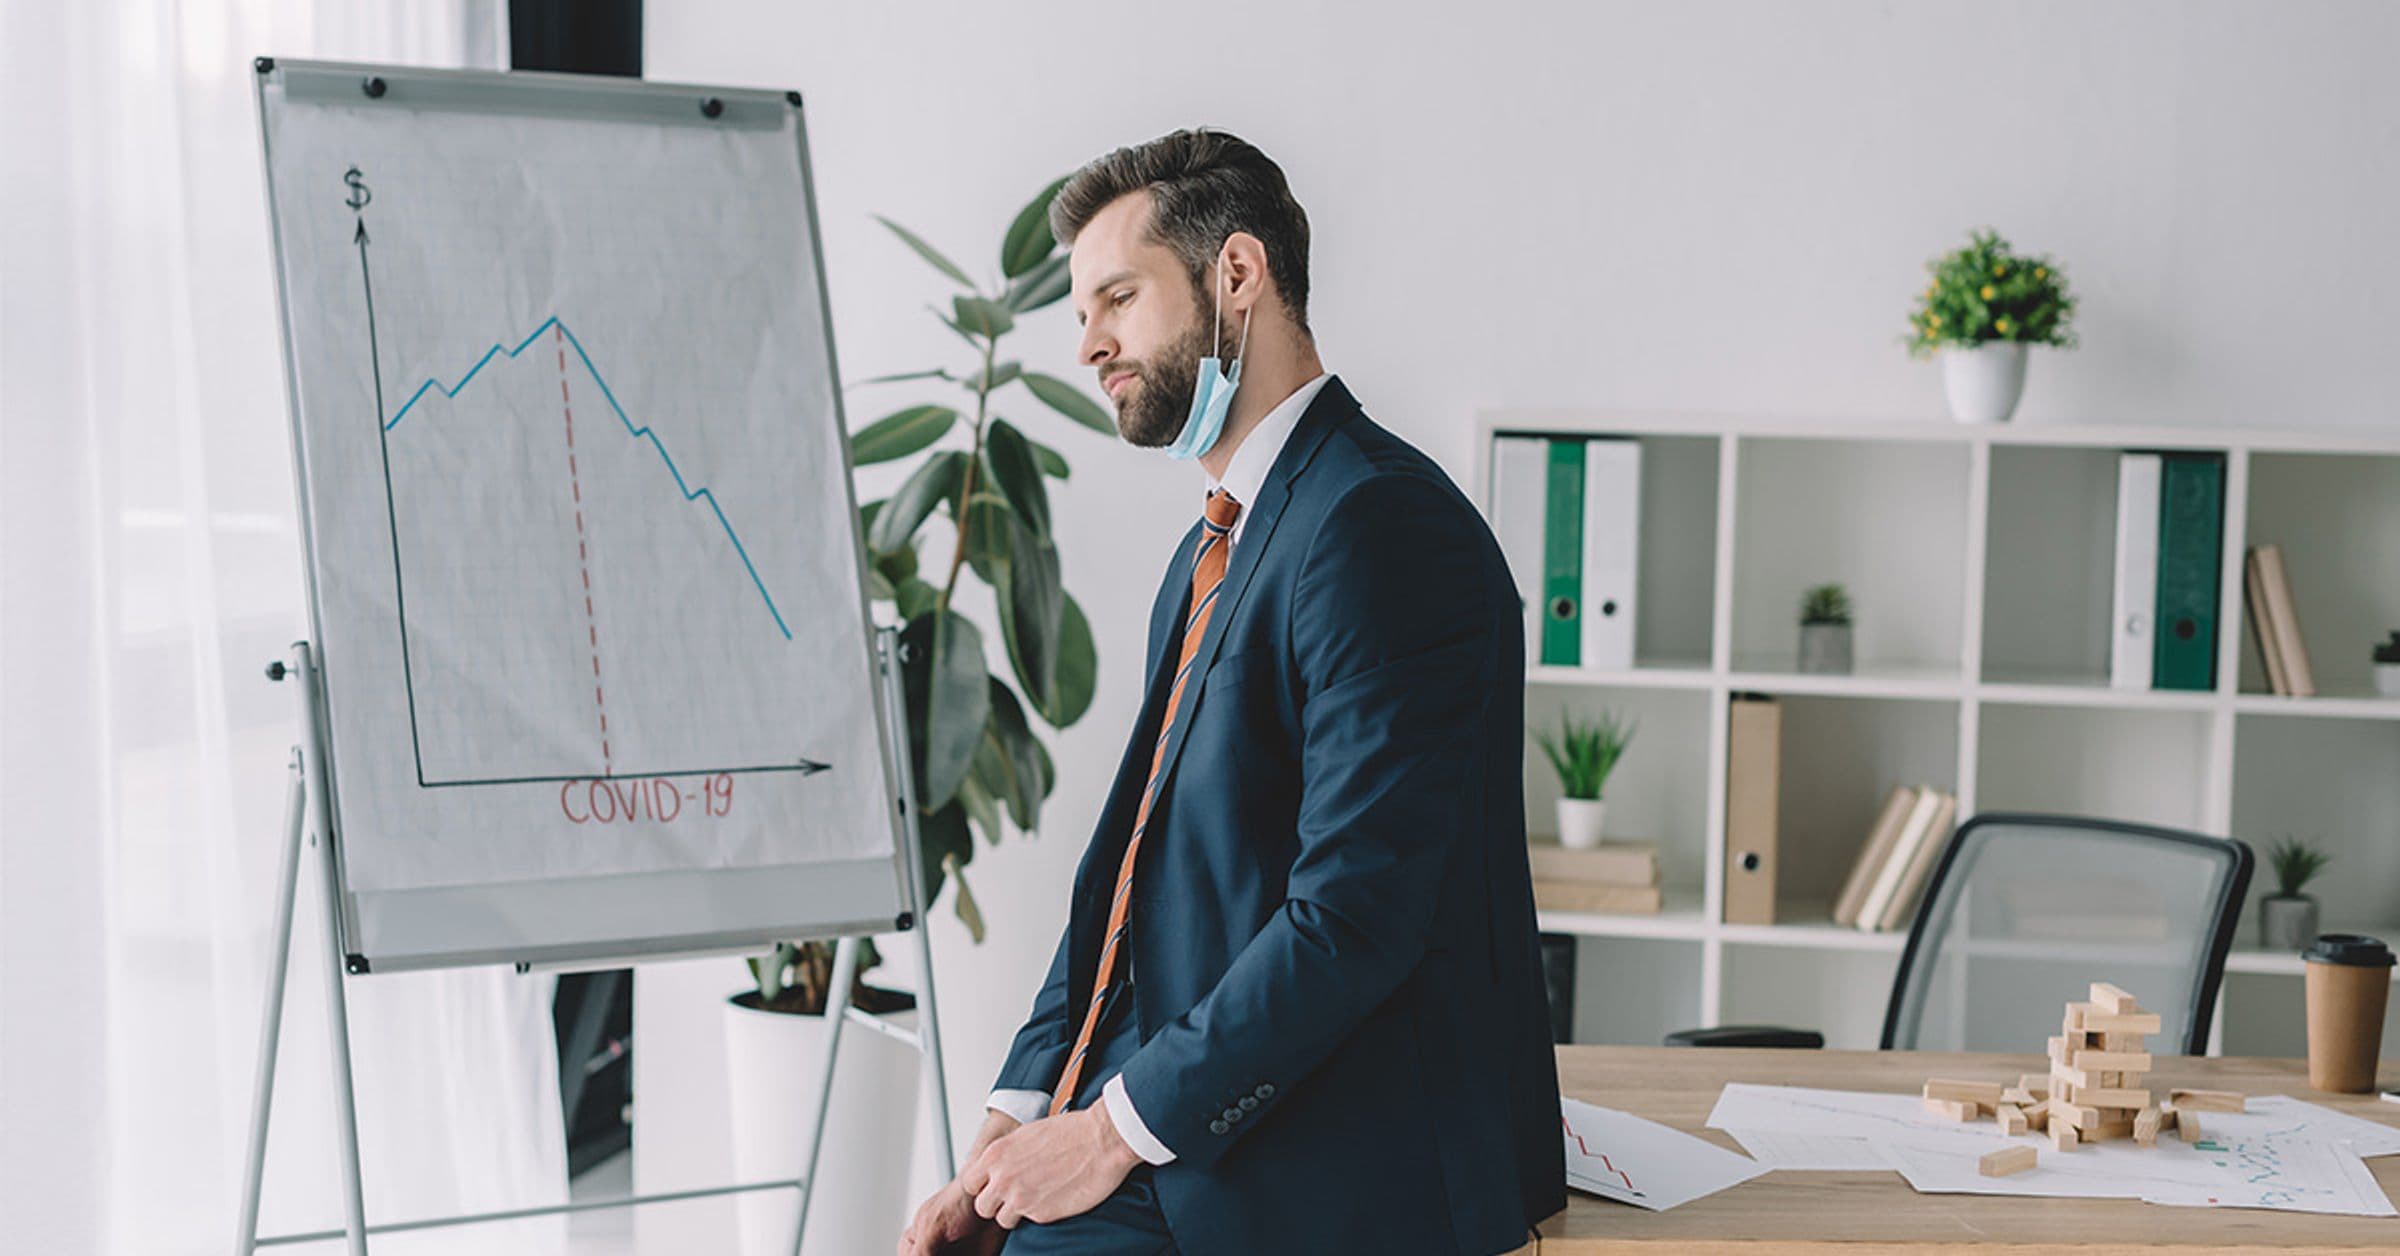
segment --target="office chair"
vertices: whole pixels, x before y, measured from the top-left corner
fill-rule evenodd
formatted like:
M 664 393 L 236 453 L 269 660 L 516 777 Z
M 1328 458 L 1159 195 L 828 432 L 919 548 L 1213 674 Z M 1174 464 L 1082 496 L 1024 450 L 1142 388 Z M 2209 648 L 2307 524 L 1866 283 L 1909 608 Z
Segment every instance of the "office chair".
M 2069 1002 L 2084 999 L 2093 981 L 2112 981 L 2161 1015 L 2160 1046 L 2203 1055 L 2226 958 L 2253 869 L 2252 851 L 2241 841 L 2117 821 L 2022 813 L 1986 813 L 1959 827 L 1946 846 L 1918 908 L 1895 975 L 1881 1037 L 1882 1049 L 2024 1052 L 2039 1048 Z M 1764 1026 L 1737 1026 L 1670 1033 L 1667 1045 L 1730 1046 L 1823 1045 L 1815 1032 Z

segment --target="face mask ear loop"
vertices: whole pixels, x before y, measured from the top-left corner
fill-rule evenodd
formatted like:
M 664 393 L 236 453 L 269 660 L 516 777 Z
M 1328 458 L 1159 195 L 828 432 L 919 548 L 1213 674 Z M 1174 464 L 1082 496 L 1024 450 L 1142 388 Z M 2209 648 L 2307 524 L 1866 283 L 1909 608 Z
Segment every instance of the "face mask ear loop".
M 1221 319 L 1223 284 L 1223 265 L 1221 259 L 1213 264 L 1216 272 L 1215 283 L 1211 286 L 1215 301 L 1212 314 L 1212 356 L 1221 360 Z

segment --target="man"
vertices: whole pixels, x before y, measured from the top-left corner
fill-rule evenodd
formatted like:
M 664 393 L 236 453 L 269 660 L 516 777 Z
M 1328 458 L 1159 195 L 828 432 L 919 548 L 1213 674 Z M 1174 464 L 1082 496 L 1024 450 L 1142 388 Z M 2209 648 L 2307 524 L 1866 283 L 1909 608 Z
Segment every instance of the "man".
M 1060 189 L 1050 223 L 1069 255 L 1082 361 L 1096 370 L 1126 441 L 1199 462 L 1208 475 L 1202 517 L 1178 545 L 1153 608 L 1142 713 L 1075 879 L 1069 924 L 959 1177 L 922 1206 L 899 1246 L 903 1253 L 1187 1253 L 1202 1256 L 1361 1252 L 1479 1256 L 1522 1248 L 1532 1223 L 1565 1206 L 1563 1143 L 1522 823 L 1522 637 L 1516 592 L 1488 526 L 1432 460 L 1368 418 L 1340 380 L 1324 373 L 1307 320 L 1307 220 L 1272 160 L 1230 134 L 1182 130 L 1091 162 Z

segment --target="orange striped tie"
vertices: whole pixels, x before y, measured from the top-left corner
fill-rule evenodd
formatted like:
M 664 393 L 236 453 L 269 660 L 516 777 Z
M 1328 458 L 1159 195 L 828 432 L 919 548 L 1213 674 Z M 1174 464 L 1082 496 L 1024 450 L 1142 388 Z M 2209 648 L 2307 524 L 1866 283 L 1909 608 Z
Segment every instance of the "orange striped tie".
M 1105 995 L 1109 990 L 1130 907 L 1130 891 L 1138 855 L 1155 796 L 1167 740 L 1191 666 L 1207 628 L 1217 590 L 1227 566 L 1231 532 L 1242 505 L 1222 488 L 1210 492 L 1205 503 L 1202 540 L 1194 565 L 1190 609 L 1179 655 L 1178 668 L 1166 705 L 1148 779 L 1129 843 L 1122 859 L 1091 1001 L 1049 1111 L 1055 1116 L 1070 1106 L 1077 1089 L 1082 1065 L 1096 1029 Z

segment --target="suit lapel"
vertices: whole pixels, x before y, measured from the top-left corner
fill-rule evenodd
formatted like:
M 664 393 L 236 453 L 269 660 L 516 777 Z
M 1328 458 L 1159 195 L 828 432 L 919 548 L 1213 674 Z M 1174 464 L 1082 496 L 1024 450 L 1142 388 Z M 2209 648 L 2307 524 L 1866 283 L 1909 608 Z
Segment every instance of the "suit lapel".
M 1175 767 L 1207 675 L 1230 624 L 1238 614 L 1249 583 L 1274 535 L 1293 485 L 1334 427 L 1358 411 L 1357 404 L 1337 376 L 1328 380 L 1300 418 L 1254 503 L 1246 504 L 1241 540 L 1234 546 L 1231 561 L 1194 661 L 1184 703 L 1180 703 L 1158 773 L 1162 795 Z

